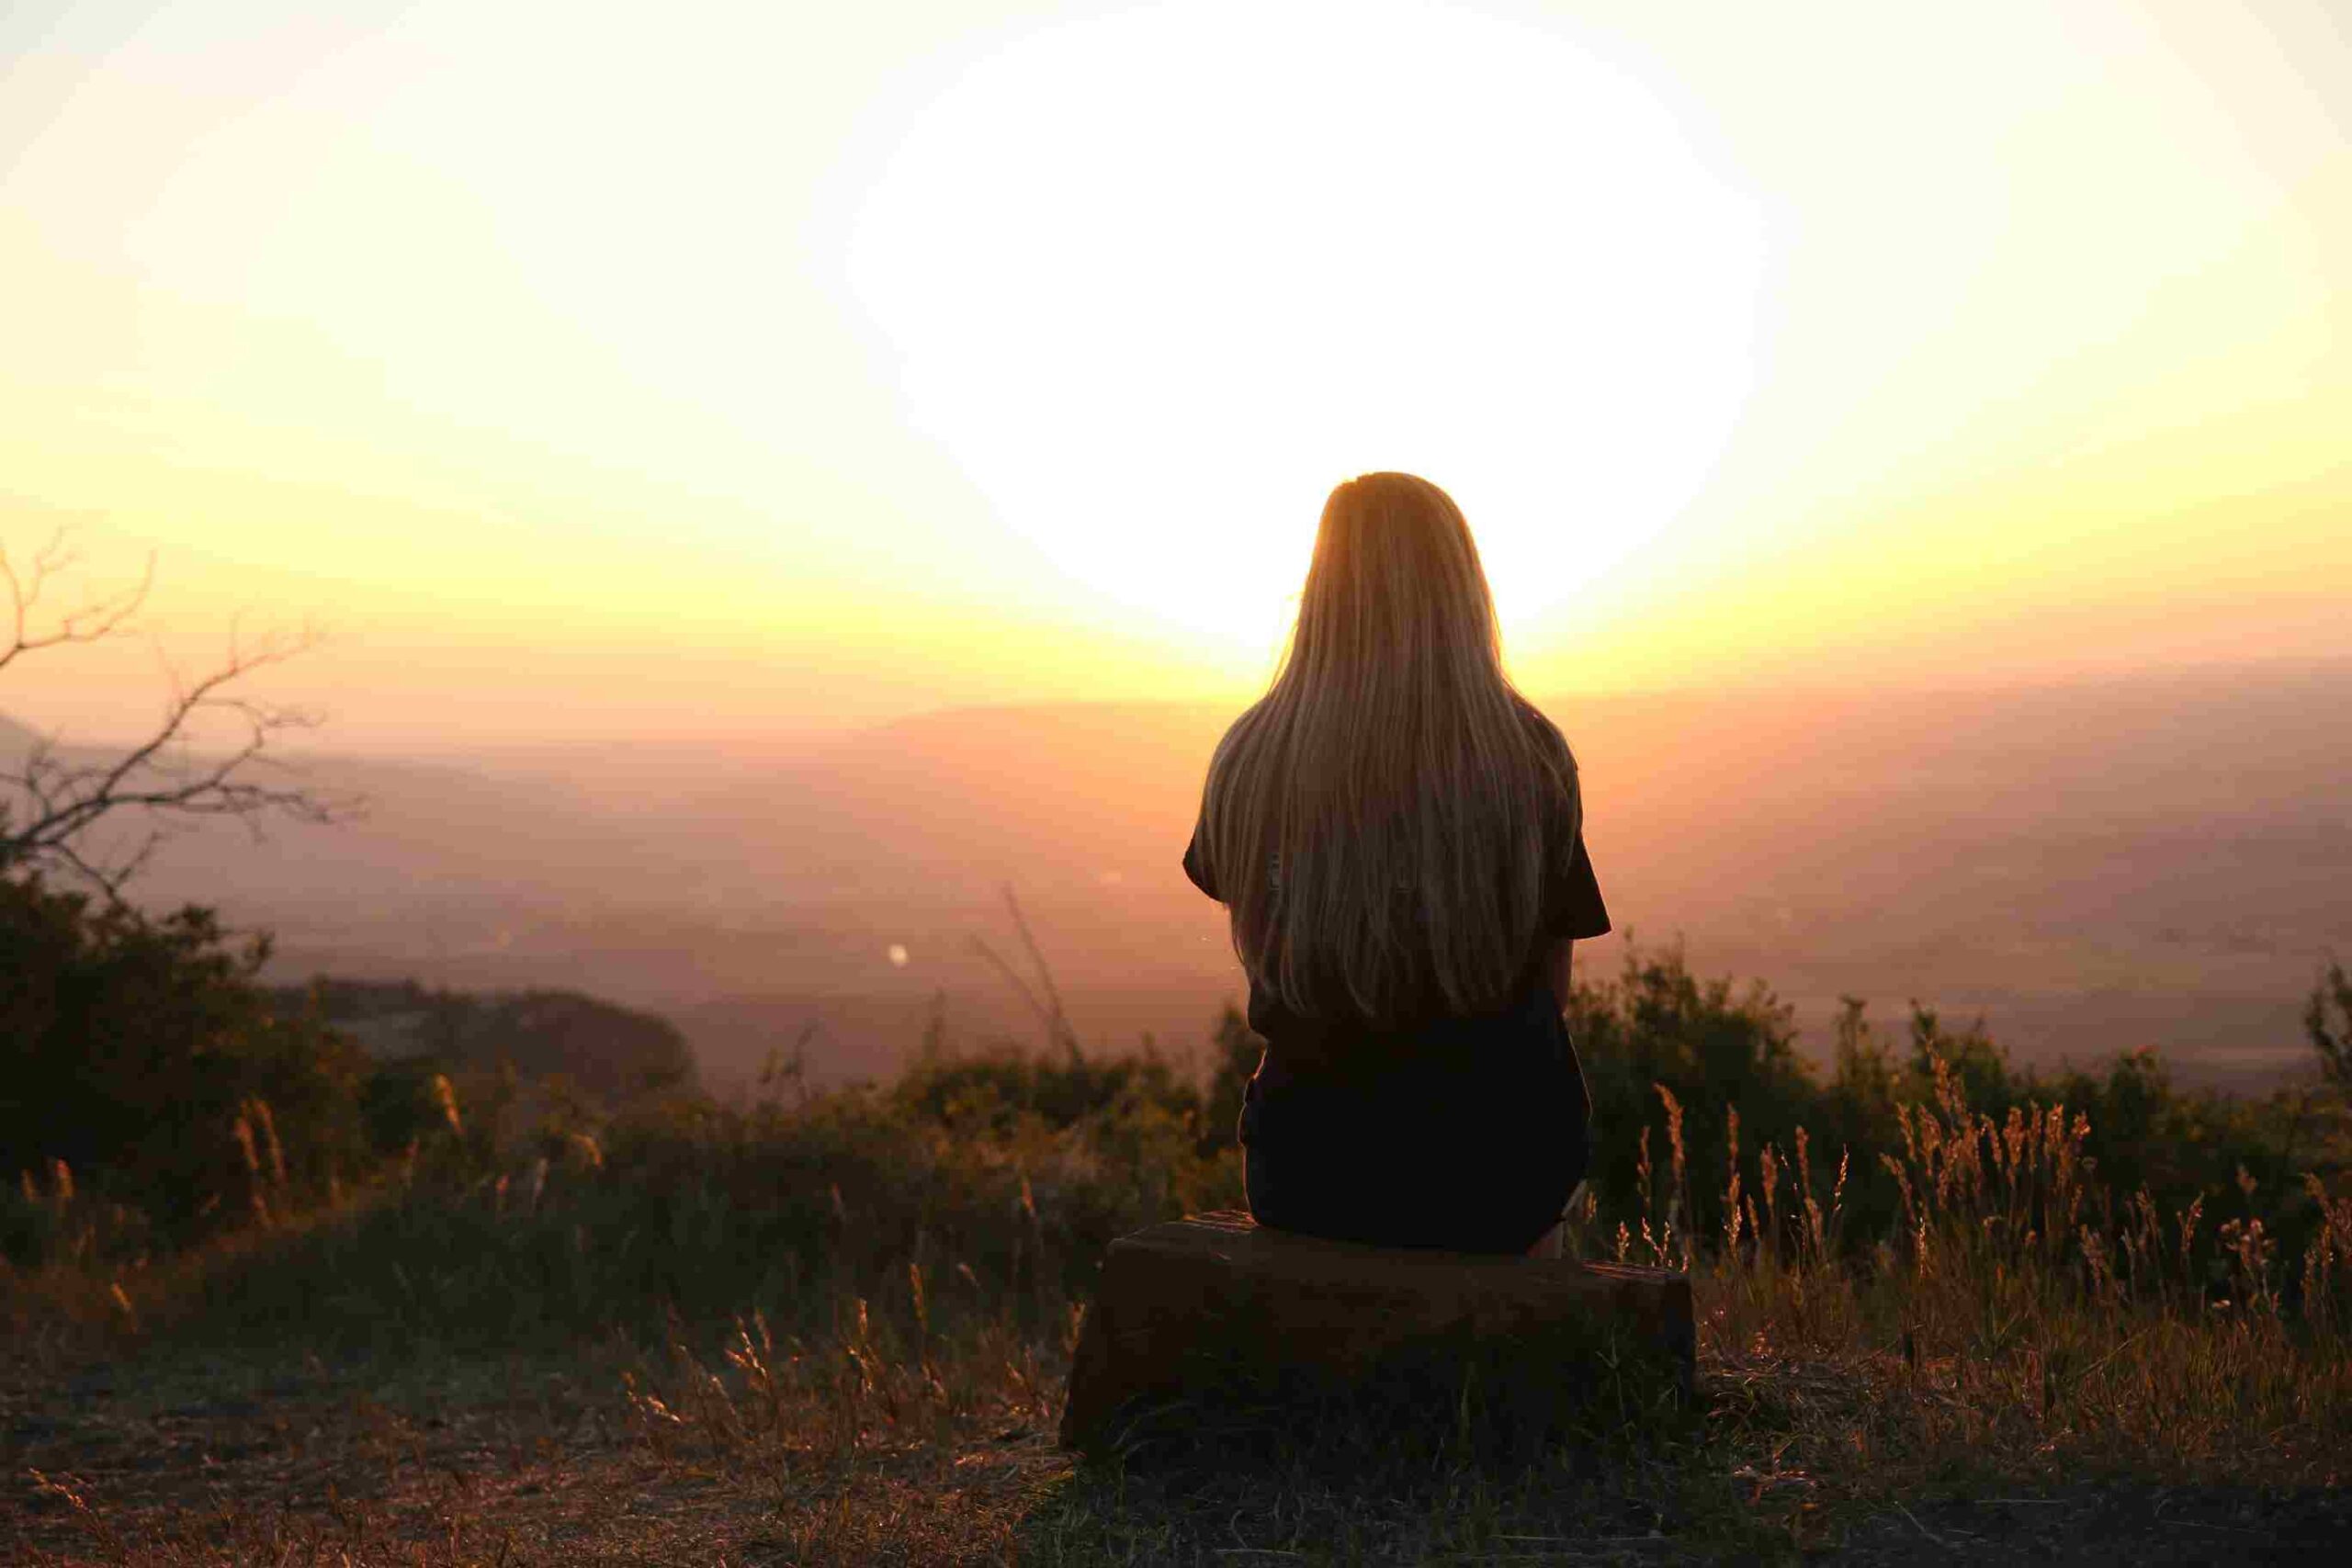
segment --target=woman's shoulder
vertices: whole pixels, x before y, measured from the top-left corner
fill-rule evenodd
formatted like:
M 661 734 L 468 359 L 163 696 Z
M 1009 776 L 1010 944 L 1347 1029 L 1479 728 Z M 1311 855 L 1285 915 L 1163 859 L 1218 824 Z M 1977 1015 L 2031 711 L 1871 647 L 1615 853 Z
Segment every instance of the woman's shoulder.
M 1514 690 L 1510 694 L 1513 705 L 1531 734 L 1547 738 L 1565 748 L 1565 739 L 1559 728 L 1550 716 L 1523 694 Z
M 1559 778 L 1562 784 L 1572 793 L 1577 787 L 1577 763 L 1572 750 L 1559 727 L 1546 715 L 1522 695 L 1513 693 L 1513 699 L 1522 721 L 1540 758 Z

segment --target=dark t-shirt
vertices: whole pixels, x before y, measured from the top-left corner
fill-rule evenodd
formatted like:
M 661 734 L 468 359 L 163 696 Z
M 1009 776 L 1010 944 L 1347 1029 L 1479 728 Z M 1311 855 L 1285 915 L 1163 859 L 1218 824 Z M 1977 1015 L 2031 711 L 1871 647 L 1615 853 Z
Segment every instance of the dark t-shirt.
M 1437 1012 L 1394 1027 L 1298 1015 L 1253 982 L 1248 1020 L 1269 1044 L 1248 1089 L 1239 1129 L 1250 1210 L 1263 1224 L 1375 1244 L 1499 1253 L 1523 1252 L 1556 1220 L 1589 1159 L 1589 1098 L 1544 963 L 1557 941 L 1602 935 L 1611 926 L 1579 828 L 1563 798 L 1552 843 L 1538 930 L 1507 1000 L 1475 1017 Z M 1188 877 L 1212 898 L 1219 896 L 1201 852 L 1199 825 L 1183 858 Z

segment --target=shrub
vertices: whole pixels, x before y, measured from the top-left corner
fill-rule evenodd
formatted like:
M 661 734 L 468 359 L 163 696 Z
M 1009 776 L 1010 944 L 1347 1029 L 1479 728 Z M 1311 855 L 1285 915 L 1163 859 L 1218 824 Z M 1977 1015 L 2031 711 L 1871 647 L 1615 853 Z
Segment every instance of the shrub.
M 0 879 L 0 1164 L 12 1180 L 65 1167 L 87 1194 L 142 1211 L 170 1237 L 185 1237 L 212 1222 L 318 1197 L 367 1164 L 357 1098 L 367 1062 L 355 1048 L 312 1022 L 278 1016 L 254 978 L 269 953 L 265 938 L 235 945 L 211 912 L 193 906 L 156 919 L 120 904 L 96 908 L 85 895 L 52 891 L 30 875 Z

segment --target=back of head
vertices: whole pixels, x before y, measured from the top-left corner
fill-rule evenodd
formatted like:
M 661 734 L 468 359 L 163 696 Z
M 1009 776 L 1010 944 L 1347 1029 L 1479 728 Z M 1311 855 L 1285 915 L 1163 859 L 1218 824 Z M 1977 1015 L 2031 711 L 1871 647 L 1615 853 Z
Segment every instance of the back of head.
M 1557 731 L 1513 690 L 1503 671 L 1497 619 L 1474 540 L 1460 510 L 1440 488 L 1412 475 L 1377 472 L 1340 484 L 1326 502 L 1288 655 L 1269 693 L 1229 728 L 1212 761 L 1204 802 L 1204 848 L 1231 913 L 1235 946 L 1252 980 L 1297 1013 L 1392 1022 L 1434 1010 L 1470 1013 L 1498 1003 L 1524 966 L 1540 922 L 1546 829 L 1574 829 L 1575 765 Z

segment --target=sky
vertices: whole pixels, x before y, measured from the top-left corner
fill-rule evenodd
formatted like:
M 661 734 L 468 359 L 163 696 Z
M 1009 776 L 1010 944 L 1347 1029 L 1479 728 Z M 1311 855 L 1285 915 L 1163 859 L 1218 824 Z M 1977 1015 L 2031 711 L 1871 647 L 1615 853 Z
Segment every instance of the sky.
M 0 538 L 16 563 L 62 527 L 84 563 L 51 603 L 156 572 L 141 637 L 30 657 L 0 675 L 0 711 L 85 739 L 133 733 L 168 680 L 273 629 L 315 626 L 322 639 L 259 689 L 324 710 L 346 750 L 796 736 L 953 705 L 1076 699 L 1248 700 L 1273 668 L 1325 491 L 1353 472 L 1408 468 L 1450 489 L 1478 534 L 1520 683 L 1537 692 L 1739 685 L 1949 684 L 2352 653 L 2340 622 L 2352 569 L 2352 17 L 2330 5 L 1401 5 L 1389 2 L 560 6 L 14 3 L 0 19 Z

